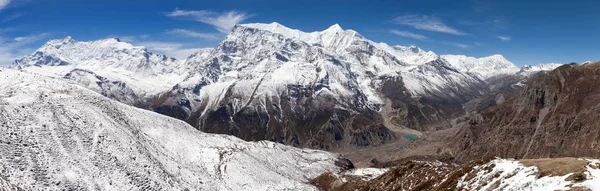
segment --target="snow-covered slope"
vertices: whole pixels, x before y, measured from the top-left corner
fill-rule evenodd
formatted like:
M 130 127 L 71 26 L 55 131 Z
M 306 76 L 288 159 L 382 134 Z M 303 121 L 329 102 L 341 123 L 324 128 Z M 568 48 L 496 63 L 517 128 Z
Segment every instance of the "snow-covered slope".
M 55 79 L 9 69 L 0 69 L 0 144 L 0 171 L 2 175 L 0 185 L 9 186 L 13 185 L 28 190 L 169 190 L 315 190 L 308 183 L 309 179 L 327 171 L 339 172 L 339 168 L 334 164 L 341 161 L 338 155 L 316 150 L 303 150 L 266 141 L 254 142 L 246 142 L 232 136 L 208 134 L 196 130 L 184 122 L 148 111 L 132 107 L 106 98 L 90 90 Z
M 137 105 L 136 101 L 146 101 L 144 100 L 131 100 L 137 98 L 148 99 L 168 90 L 178 83 L 182 81 L 190 68 L 183 66 L 181 61 L 163 55 L 151 53 L 144 47 L 131 45 L 116 38 L 111 38 L 86 42 L 73 40 L 70 36 L 63 39 L 49 41 L 30 55 L 15 61 L 11 67 L 48 76 L 69 79 L 89 88 L 106 95 L 115 94 L 129 94 L 124 97 L 112 97 L 118 100 L 131 105 Z M 118 86 L 113 86 L 108 89 L 106 84 L 118 84 Z M 79 73 L 74 75 L 68 75 L 74 72 Z
M 597 168 L 600 166 L 600 161 L 592 159 L 574 159 L 583 161 L 585 164 L 581 167 L 583 172 L 569 172 L 571 163 L 553 163 L 560 166 L 553 166 L 558 173 L 564 173 L 564 175 L 549 174 L 541 175 L 540 167 L 536 166 L 526 166 L 522 163 L 518 161 L 510 159 L 496 159 L 482 165 L 473 167 L 472 171 L 461 178 L 455 188 L 462 190 L 567 190 L 577 188 L 584 190 L 600 190 L 600 169 Z M 573 176 L 578 174 L 578 177 Z
M 472 73 L 477 75 L 484 80 L 495 77 L 506 75 L 510 75 L 515 74 L 520 69 L 501 55 L 496 54 L 491 56 L 479 58 L 470 57 L 463 55 L 442 55 L 441 57 L 446 60 L 454 67 L 460 70 L 460 71 Z

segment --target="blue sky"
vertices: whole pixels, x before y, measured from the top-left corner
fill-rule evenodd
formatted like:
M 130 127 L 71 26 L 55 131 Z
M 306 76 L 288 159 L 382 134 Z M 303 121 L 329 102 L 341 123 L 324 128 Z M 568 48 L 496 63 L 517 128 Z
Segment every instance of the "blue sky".
M 600 47 L 595 45 L 600 42 L 600 2 L 590 0 L 572 1 L 549 1 L 535 0 L 523 1 L 501 0 L 456 0 L 354 1 L 312 0 L 292 1 L 270 0 L 218 0 L 213 1 L 191 0 L 46 0 L 0 0 L 0 64 L 8 64 L 15 59 L 32 52 L 48 40 L 70 36 L 78 40 L 92 40 L 110 37 L 117 37 L 137 45 L 143 45 L 154 51 L 181 58 L 185 57 L 198 48 L 216 46 L 235 23 L 278 22 L 289 27 L 307 31 L 322 30 L 337 22 L 345 29 L 353 29 L 375 42 L 385 42 L 392 45 L 416 45 L 426 50 L 431 50 L 439 54 L 462 54 L 478 57 L 494 54 L 502 54 L 517 65 L 557 62 L 562 63 L 600 60 Z

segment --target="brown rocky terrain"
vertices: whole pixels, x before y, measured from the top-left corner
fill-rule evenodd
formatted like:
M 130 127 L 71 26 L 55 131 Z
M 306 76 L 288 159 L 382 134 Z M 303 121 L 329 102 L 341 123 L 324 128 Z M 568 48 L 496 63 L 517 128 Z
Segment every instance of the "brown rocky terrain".
M 595 174 L 598 170 L 598 161 L 593 159 L 569 158 L 551 158 L 516 160 L 485 157 L 461 165 L 457 165 L 442 158 L 431 156 L 422 156 L 404 159 L 375 166 L 391 168 L 388 171 L 370 180 L 355 178 L 343 174 L 325 173 L 314 179 L 312 183 L 322 190 L 329 191 L 353 190 L 360 191 L 373 191 L 406 190 L 416 191 L 421 190 L 432 190 L 436 191 L 447 190 L 551 190 L 557 189 L 561 190 L 565 189 L 572 190 L 588 190 L 596 184 L 600 183 Z
M 336 107 L 336 100 L 326 97 L 316 97 L 301 95 L 292 95 L 284 93 L 279 101 L 268 101 L 268 107 L 256 109 L 252 107 L 246 107 L 234 113 L 230 103 L 233 98 L 223 100 L 221 105 L 217 110 L 208 112 L 202 116 L 198 113 L 194 113 L 187 121 L 197 127 L 204 132 L 224 134 L 230 134 L 249 141 L 268 140 L 298 147 L 318 148 L 328 150 L 345 146 L 356 147 L 377 146 L 394 140 L 395 136 L 384 126 L 382 117 L 377 112 L 368 109 L 354 108 L 357 112 Z M 288 98 L 296 96 L 293 100 Z
M 452 144 L 450 148 L 458 160 L 463 162 L 487 155 L 514 158 L 570 157 L 600 157 L 600 122 L 598 118 L 600 110 L 600 63 L 590 63 L 582 65 L 571 64 L 562 66 L 531 81 L 526 87 L 504 103 L 489 108 L 479 114 L 472 116 L 468 125 L 462 127 L 456 135 L 449 140 Z
M 426 96 L 415 96 L 410 94 L 408 89 L 404 85 L 402 78 L 391 78 L 384 82 L 380 90 L 380 95 L 388 100 L 387 104 L 391 107 L 389 111 L 383 114 L 383 118 L 388 118 L 390 122 L 389 126 L 408 127 L 415 130 L 422 131 L 446 129 L 452 127 L 452 119 L 462 116 L 467 112 L 462 105 L 486 94 L 489 90 L 483 81 L 465 87 L 455 84 L 449 87 L 445 88 L 438 92 L 432 92 Z

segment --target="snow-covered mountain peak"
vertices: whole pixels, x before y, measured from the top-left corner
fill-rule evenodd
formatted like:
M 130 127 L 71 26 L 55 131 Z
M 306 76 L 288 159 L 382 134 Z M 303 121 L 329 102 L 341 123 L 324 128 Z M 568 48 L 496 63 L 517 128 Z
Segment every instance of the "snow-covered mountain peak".
M 254 23 L 238 25 L 228 37 L 229 40 L 233 40 L 250 36 L 257 36 L 258 31 L 261 31 L 277 35 L 281 35 L 281 37 L 304 42 L 310 45 L 317 45 L 335 53 L 345 52 L 348 47 L 353 45 L 360 46 L 373 46 L 385 52 L 394 56 L 398 60 L 411 65 L 420 65 L 439 59 L 438 55 L 431 51 L 425 51 L 414 45 L 407 47 L 398 45 L 394 46 L 391 46 L 385 43 L 377 43 L 369 40 L 362 36 L 357 32 L 353 30 L 345 30 L 338 24 L 334 24 L 322 31 L 308 32 L 304 32 L 296 29 L 292 29 L 275 22 L 270 24 L 258 23 Z
M 92 41 L 78 41 L 69 36 L 61 39 L 50 40 L 40 48 L 36 51 L 41 52 L 57 54 L 61 54 L 58 52 L 73 50 L 78 48 L 93 47 L 100 48 L 104 48 L 121 49 L 119 50 L 128 49 L 132 49 L 140 51 L 147 51 L 145 47 L 139 46 L 135 46 L 129 43 L 124 42 L 117 38 L 109 38 Z
M 344 31 L 344 30 L 340 25 L 336 23 L 336 24 L 331 25 L 330 27 L 323 31 L 334 32 Z
M 422 51 L 424 51 L 415 45 L 411 45 L 408 47 L 412 52 L 417 53 Z
M 509 61 L 503 56 L 499 54 L 495 54 L 490 56 L 478 58 L 461 55 L 442 55 L 441 57 L 446 60 L 454 67 L 464 72 L 468 72 L 479 75 L 483 80 L 498 76 L 507 75 L 513 74 L 519 71 L 519 68 Z
M 118 63 L 121 65 L 138 65 L 143 66 L 149 64 L 155 65 L 164 62 L 176 62 L 176 58 L 171 58 L 164 55 L 152 53 L 142 46 L 136 46 L 123 41 L 118 38 L 109 38 L 92 41 L 78 41 L 69 36 L 61 39 L 50 40 L 37 50 L 31 55 L 15 62 L 16 65 L 29 64 L 23 61 L 36 55 L 43 54 L 44 57 L 41 57 L 37 59 L 43 59 L 51 57 L 54 59 L 59 59 L 68 63 L 81 65 L 84 64 L 96 64 L 111 65 Z M 43 63 L 38 63 L 41 65 L 46 65 Z
M 318 37 L 328 33 L 335 33 L 348 32 L 357 33 L 352 30 L 344 30 L 339 24 L 335 24 L 322 31 L 306 32 L 297 29 L 293 29 L 276 22 L 270 23 L 251 23 L 238 25 L 238 27 L 247 28 L 252 28 L 260 30 L 268 31 L 274 33 L 283 35 L 288 37 L 304 39 L 310 39 Z
M 237 25 L 229 36 L 228 34 L 228 39 L 238 39 L 242 36 L 247 36 L 259 32 L 259 31 L 266 32 L 276 35 L 280 35 L 284 38 L 287 38 L 302 41 L 312 45 L 314 44 L 318 44 L 330 50 L 337 51 L 345 49 L 356 39 L 364 39 L 356 31 L 350 30 L 343 30 L 337 23 L 322 31 L 308 32 L 301 31 L 296 29 L 292 29 L 278 23 L 274 22 L 269 24 L 259 23 L 254 23 Z
M 437 54 L 431 51 L 426 51 L 422 49 L 415 45 L 411 45 L 407 47 L 405 46 L 397 45 L 391 46 L 387 44 L 382 42 L 380 43 L 376 43 L 369 41 L 376 47 L 382 50 L 387 52 L 395 57 L 399 60 L 410 65 L 422 65 L 431 62 L 440 58 Z
M 494 54 L 487 57 L 483 57 L 485 58 L 489 58 L 500 59 L 507 60 L 503 55 L 499 54 Z
M 563 65 L 564 64 L 556 63 L 539 63 L 541 64 L 533 65 L 526 65 L 522 66 L 519 72 L 520 74 L 524 75 L 528 75 L 539 72 L 546 71 L 550 71 L 555 69 Z
M 411 52 L 416 54 L 426 52 L 420 48 L 419 47 L 415 45 L 411 45 L 407 47 L 405 46 L 398 45 L 394 45 L 393 47 L 394 49 L 406 52 Z
M 52 45 L 65 44 L 69 44 L 75 42 L 75 41 L 71 36 L 67 36 L 65 37 L 60 39 L 56 39 L 48 41 L 46 44 L 47 45 Z
M 86 75 L 86 79 L 77 79 L 76 81 L 85 81 L 90 83 L 86 85 L 96 86 L 95 81 L 102 81 L 107 82 L 106 80 L 116 83 L 124 83 L 123 86 L 128 86 L 136 92 L 140 93 L 140 97 L 151 96 L 146 93 L 154 95 L 169 89 L 184 78 L 183 74 L 187 74 L 186 67 L 182 66 L 183 63 L 175 59 L 164 55 L 152 53 L 142 46 L 135 46 L 116 38 L 109 38 L 92 41 L 78 41 L 69 36 L 64 38 L 49 41 L 30 55 L 17 60 L 13 63 L 12 68 L 16 68 L 49 76 L 61 78 L 66 77 L 72 77 L 71 72 L 76 70 L 80 72 L 85 71 Z M 87 79 L 88 76 L 94 80 Z M 89 88 L 94 89 L 101 88 Z

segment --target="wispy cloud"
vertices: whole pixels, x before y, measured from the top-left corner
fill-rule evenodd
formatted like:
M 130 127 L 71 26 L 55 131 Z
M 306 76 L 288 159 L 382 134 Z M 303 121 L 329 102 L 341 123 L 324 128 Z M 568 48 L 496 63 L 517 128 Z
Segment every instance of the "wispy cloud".
M 466 20 L 461 20 L 456 23 L 466 26 L 482 28 L 492 30 L 502 30 L 508 28 L 509 28 L 510 24 L 507 20 L 503 19 L 495 18 L 497 19 L 490 19 L 478 21 L 468 19 Z
M 222 13 L 218 13 L 210 11 L 204 10 L 185 10 L 175 9 L 175 10 L 166 14 L 167 16 L 175 18 L 188 19 L 194 20 L 200 22 L 211 25 L 221 33 L 229 33 L 234 26 L 239 23 L 247 19 L 252 16 L 243 12 L 231 11 Z
M 510 41 L 512 38 L 509 36 L 499 36 L 495 37 L 503 41 Z
M 172 30 L 166 32 L 169 34 L 172 34 L 185 36 L 186 37 L 203 39 L 210 40 L 214 40 L 219 39 L 219 35 L 218 34 L 208 33 L 203 33 L 189 30 L 183 29 L 176 29 Z
M 461 31 L 451 27 L 445 24 L 438 18 L 434 16 L 409 14 L 411 15 L 406 15 L 395 18 L 393 21 L 397 24 L 410 26 L 420 30 L 423 30 L 443 33 L 457 35 L 467 35 L 467 33 Z
M 0 11 L 8 6 L 9 3 L 10 5 L 11 0 L 0 0 Z
M 28 46 L 34 43 L 44 39 L 48 37 L 48 33 L 41 33 L 39 34 L 35 34 L 27 36 L 21 36 L 12 38 L 8 38 L 4 37 L 0 33 L 0 65 L 7 65 L 11 64 L 14 60 L 29 54 L 35 50 Z
M 392 34 L 404 37 L 411 38 L 423 41 L 428 40 L 428 37 L 425 36 L 420 34 L 404 31 L 402 31 L 393 29 L 389 31 Z
M 0 23 L 5 23 L 16 19 L 21 17 L 25 15 L 24 13 L 17 13 L 3 17 L 0 21 Z
M 37 34 L 26 36 L 22 36 L 16 37 L 13 39 L 15 42 L 24 43 L 29 43 L 36 42 L 40 40 L 44 39 L 50 34 L 46 33 L 39 33 L 41 34 Z
M 466 44 L 459 43 L 453 42 L 442 42 L 443 44 L 453 46 L 460 48 L 466 49 L 471 47 L 470 46 Z

